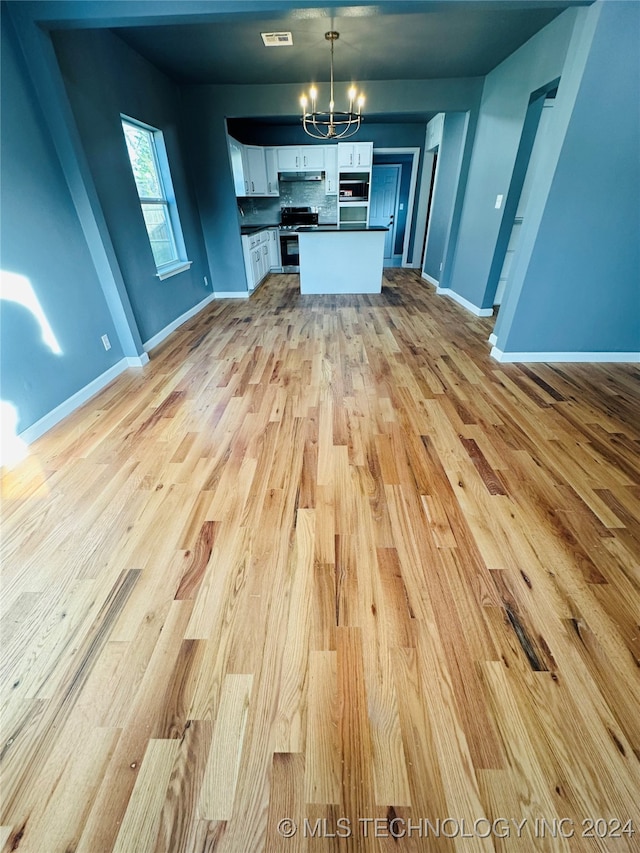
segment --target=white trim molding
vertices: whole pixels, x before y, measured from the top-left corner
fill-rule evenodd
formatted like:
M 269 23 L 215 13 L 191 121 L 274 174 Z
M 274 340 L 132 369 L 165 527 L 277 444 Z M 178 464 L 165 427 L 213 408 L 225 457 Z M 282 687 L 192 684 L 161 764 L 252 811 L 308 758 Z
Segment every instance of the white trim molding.
M 490 355 L 499 362 L 508 363 L 546 362 L 551 363 L 571 362 L 576 363 L 582 362 L 587 363 L 640 363 L 640 353 L 636 352 L 504 352 L 493 345 Z
M 481 317 L 486 317 L 493 316 L 494 311 L 493 308 L 481 308 L 475 305 L 451 289 L 437 287 L 436 292 L 439 295 L 447 296 L 456 302 L 476 316 Z
M 166 280 L 166 279 L 189 269 L 193 262 L 186 260 L 180 260 L 170 265 L 167 265 L 158 269 L 156 276 L 161 280 Z
M 215 299 L 248 299 L 250 294 L 248 291 L 232 291 L 230 292 L 217 292 L 213 295 Z
M 157 346 L 169 336 L 174 331 L 180 326 L 204 309 L 208 304 L 214 300 L 216 294 L 209 294 L 206 298 L 184 313 L 177 318 L 150 339 L 143 344 L 145 352 L 149 352 Z
M 140 367 L 148 361 L 148 356 L 144 354 L 138 358 L 123 358 L 114 365 L 22 432 L 18 436 L 25 444 L 29 445 L 44 434 L 94 396 L 122 373 L 131 367 Z
M 497 343 L 497 337 L 495 333 L 491 333 L 488 339 L 488 343 L 495 347 Z
M 429 283 L 437 288 L 439 287 L 439 281 L 435 279 L 426 273 L 422 269 L 421 273 L 421 277 Z

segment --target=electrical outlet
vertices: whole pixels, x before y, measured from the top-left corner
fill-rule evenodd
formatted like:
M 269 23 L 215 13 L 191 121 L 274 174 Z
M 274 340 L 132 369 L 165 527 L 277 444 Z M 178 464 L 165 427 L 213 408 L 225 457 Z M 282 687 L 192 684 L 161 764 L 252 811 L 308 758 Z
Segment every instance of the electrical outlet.
M 402 211 L 404 210 L 404 205 L 405 204 L 401 203 L 399 205 L 399 210 Z
M 495 209 L 500 209 L 502 205 L 503 199 L 503 194 L 499 194 L 496 196 Z
M 439 270 L 440 271 L 442 271 L 443 267 L 443 263 L 440 263 Z
M 103 344 L 106 351 L 110 350 L 111 348 L 111 344 L 109 338 L 107 334 L 105 334 L 101 336 L 101 340 Z

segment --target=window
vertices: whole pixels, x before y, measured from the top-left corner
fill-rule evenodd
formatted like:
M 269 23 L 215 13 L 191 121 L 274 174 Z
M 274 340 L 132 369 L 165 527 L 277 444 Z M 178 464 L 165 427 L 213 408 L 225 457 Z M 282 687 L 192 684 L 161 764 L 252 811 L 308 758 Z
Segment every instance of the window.
M 156 266 L 158 276 L 162 279 L 187 269 L 191 264 L 186 257 L 162 135 L 158 130 L 123 117 L 122 124 L 129 156 L 148 236 Z

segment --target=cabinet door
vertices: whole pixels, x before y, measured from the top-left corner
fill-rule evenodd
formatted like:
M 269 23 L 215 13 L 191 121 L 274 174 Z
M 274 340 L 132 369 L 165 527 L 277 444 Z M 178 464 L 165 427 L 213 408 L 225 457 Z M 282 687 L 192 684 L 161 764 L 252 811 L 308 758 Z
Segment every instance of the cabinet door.
M 341 168 L 343 167 L 350 168 L 354 166 L 354 143 L 338 143 L 337 147 L 338 151 L 338 167 Z
M 264 149 L 265 157 L 267 184 L 267 190 L 266 194 L 269 196 L 279 196 L 278 170 L 277 157 L 277 149 L 274 147 L 268 147 Z
M 301 146 L 302 168 L 304 170 L 323 170 L 325 167 L 325 146 L 319 145 L 307 145 Z
M 281 269 L 280 245 L 279 240 L 279 230 L 275 228 L 269 231 L 270 240 L 269 241 L 269 266 L 270 270 L 277 270 Z
M 338 164 L 340 168 L 370 168 L 372 164 L 372 155 L 373 143 L 338 143 Z
M 244 146 L 232 137 L 228 137 L 228 142 L 232 172 L 236 197 L 243 197 L 249 195 L 249 186 L 245 172 L 245 157 Z
M 372 151 L 373 147 L 372 143 L 353 143 L 353 150 L 354 167 L 362 167 L 369 168 L 372 164 Z
M 337 195 L 338 189 L 338 169 L 337 162 L 338 154 L 337 145 L 325 146 L 325 150 L 324 154 L 325 158 L 325 195 Z
M 264 148 L 257 146 L 244 146 L 246 164 L 248 173 L 245 177 L 248 181 L 250 195 L 259 195 L 264 196 L 267 192 L 267 180 Z
M 277 148 L 277 159 L 278 171 L 297 171 L 301 169 L 301 155 L 299 146 L 283 146 Z

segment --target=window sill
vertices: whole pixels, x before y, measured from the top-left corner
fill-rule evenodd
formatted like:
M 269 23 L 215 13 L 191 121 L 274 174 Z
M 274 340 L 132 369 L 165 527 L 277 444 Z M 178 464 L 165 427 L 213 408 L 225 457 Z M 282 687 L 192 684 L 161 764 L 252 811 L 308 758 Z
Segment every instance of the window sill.
M 156 275 L 161 281 L 187 270 L 191 267 L 192 263 L 191 261 L 178 261 L 176 262 L 158 269 Z

